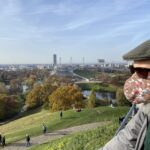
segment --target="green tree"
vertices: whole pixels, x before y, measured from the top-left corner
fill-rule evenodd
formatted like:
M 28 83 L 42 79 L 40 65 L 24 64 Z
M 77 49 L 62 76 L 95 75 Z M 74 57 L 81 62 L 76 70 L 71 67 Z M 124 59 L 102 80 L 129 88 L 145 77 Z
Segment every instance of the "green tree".
M 96 97 L 96 92 L 93 90 L 92 90 L 90 95 L 88 99 L 88 108 L 92 109 L 93 108 L 95 107 Z
M 69 85 L 67 86 L 63 86 L 59 88 L 55 91 L 49 96 L 50 106 L 50 107 L 52 111 L 65 110 L 72 108 L 73 105 L 75 108 L 79 108 L 83 107 L 83 96 L 81 92 L 78 88 L 74 86 Z
M 129 106 L 130 104 L 130 103 L 126 98 L 124 94 L 124 93 L 123 89 L 119 88 L 118 89 L 116 93 L 117 104 L 120 106 Z

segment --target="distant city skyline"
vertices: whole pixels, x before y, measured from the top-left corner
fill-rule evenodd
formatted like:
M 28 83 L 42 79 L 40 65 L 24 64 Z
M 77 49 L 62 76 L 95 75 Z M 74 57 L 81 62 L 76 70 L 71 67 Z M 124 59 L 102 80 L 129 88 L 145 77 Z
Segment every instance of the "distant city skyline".
M 97 59 L 104 59 L 109 62 L 114 61 L 118 62 L 123 61 L 122 56 L 123 55 L 143 42 L 150 39 L 150 32 L 149 28 L 150 24 L 150 0 L 144 0 L 140 1 L 134 0 L 46 0 L 0 0 L 0 64 L 53 64 L 53 53 L 58 56 L 58 64 L 59 62 L 59 57 L 61 63 L 78 63 L 82 64 L 84 59 L 84 63 L 97 63 Z

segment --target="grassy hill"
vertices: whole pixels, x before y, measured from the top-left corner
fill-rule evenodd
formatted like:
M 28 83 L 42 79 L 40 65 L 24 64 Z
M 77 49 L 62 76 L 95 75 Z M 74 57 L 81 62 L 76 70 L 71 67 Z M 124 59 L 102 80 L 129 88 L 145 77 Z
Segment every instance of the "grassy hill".
M 52 113 L 47 110 L 39 110 L 38 112 L 29 114 L 26 116 L 16 120 L 10 122 L 0 126 L 0 132 L 4 135 L 6 136 L 6 142 L 9 143 L 17 141 L 22 139 L 25 138 L 25 134 L 28 133 L 32 136 L 34 136 L 42 134 L 42 123 L 44 123 L 48 126 L 48 130 L 49 132 L 60 129 L 74 126 L 88 123 L 104 121 L 108 121 L 110 120 L 113 122 L 118 122 L 118 118 L 119 116 L 123 116 L 128 110 L 128 108 L 126 107 L 119 107 L 112 109 L 114 108 L 106 107 L 99 107 L 92 110 L 84 109 L 84 110 L 80 112 L 76 112 L 72 110 L 67 111 L 63 112 L 63 117 L 64 118 L 60 119 L 59 114 L 59 112 Z
M 30 150 L 97 150 L 101 147 L 108 141 L 112 138 L 117 128 L 117 123 L 111 123 L 111 126 L 110 124 L 106 126 L 99 127 L 93 130 L 87 131 L 82 132 L 73 134 L 72 135 L 68 135 L 62 138 L 57 139 L 40 145 L 35 146 Z

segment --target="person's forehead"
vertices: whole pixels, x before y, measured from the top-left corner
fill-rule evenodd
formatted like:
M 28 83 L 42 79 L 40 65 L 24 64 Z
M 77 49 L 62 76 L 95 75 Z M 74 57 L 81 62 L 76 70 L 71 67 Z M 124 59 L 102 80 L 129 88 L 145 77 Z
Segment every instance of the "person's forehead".
M 141 68 L 150 69 L 150 59 L 146 59 L 148 60 L 138 60 L 134 61 L 133 66 L 135 68 Z

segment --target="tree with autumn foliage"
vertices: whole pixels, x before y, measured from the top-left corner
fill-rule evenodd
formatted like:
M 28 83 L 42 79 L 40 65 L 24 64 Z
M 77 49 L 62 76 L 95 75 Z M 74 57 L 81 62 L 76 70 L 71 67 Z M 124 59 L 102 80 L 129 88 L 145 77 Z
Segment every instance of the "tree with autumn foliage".
M 50 82 L 46 82 L 42 85 L 41 90 L 41 97 L 44 104 L 43 103 L 43 107 L 47 109 L 48 107 L 49 109 L 49 98 L 48 100 L 49 95 L 51 95 L 53 91 L 55 91 L 58 87 L 54 85 L 53 86 Z
M 25 104 L 27 108 L 28 109 L 35 108 L 41 106 L 43 104 L 42 97 L 42 89 L 41 85 L 37 84 L 35 84 L 32 90 L 27 94 Z
M 41 85 L 39 84 L 35 84 L 32 90 L 27 94 L 25 104 L 28 110 L 29 109 L 30 109 L 38 107 L 44 104 L 44 108 L 47 108 L 49 106 L 49 102 L 48 98 L 50 94 L 52 94 L 53 91 L 56 90 L 57 86 L 53 86 L 50 82 L 45 82 L 45 83 Z
M 9 96 L 5 94 L 0 94 L 0 120 L 6 120 L 6 119 L 11 117 L 18 113 L 20 110 L 20 102 L 19 104 L 18 96 L 13 95 Z
M 32 88 L 36 82 L 37 80 L 37 76 L 36 75 L 32 75 L 32 74 L 25 80 L 25 84 L 30 88 L 28 89 L 32 89 Z
M 69 80 L 66 78 L 60 78 L 56 76 L 52 76 L 50 77 L 45 79 L 43 83 L 41 84 L 34 83 L 34 85 L 32 89 L 33 90 L 30 90 L 26 97 L 26 101 L 25 104 L 27 109 L 30 109 L 38 107 L 42 105 L 43 105 L 44 108 L 49 108 L 49 95 L 51 95 L 57 88 L 62 86 L 65 85 L 69 84 Z
M 68 86 L 64 86 L 60 87 L 49 96 L 50 106 L 51 110 L 53 111 L 66 110 L 72 108 L 73 105 L 75 108 L 79 108 L 83 107 L 83 96 L 80 90 L 76 87 L 72 85 L 66 85 Z

